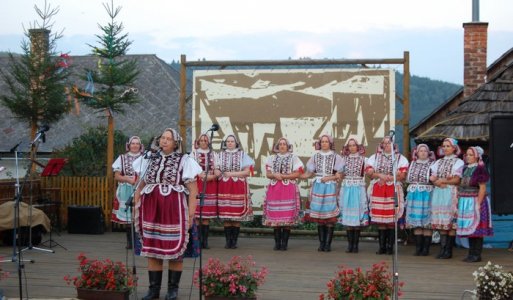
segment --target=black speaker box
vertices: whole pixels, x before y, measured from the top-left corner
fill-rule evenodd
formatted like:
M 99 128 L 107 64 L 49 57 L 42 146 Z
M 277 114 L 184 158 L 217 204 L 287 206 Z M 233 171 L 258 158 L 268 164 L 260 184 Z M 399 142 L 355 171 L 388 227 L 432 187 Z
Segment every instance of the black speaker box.
M 68 206 L 68 233 L 73 234 L 103 234 L 105 230 L 104 217 L 101 207 L 97 206 Z
M 491 195 L 493 213 L 498 214 L 513 214 L 513 185 L 511 180 L 513 168 L 513 115 L 505 115 L 493 117 L 490 122 L 490 147 Z

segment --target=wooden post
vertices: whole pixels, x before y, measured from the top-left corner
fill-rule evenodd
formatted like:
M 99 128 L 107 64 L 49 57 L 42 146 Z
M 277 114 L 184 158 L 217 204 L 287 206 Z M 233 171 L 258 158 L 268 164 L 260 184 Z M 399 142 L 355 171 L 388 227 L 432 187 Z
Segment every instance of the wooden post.
M 108 204 L 114 197 L 114 180 L 112 166 L 113 162 L 114 148 L 114 119 L 112 113 L 109 108 L 107 112 L 108 118 L 108 130 L 107 153 L 106 171 L 107 187 L 107 193 L 108 195 L 107 200 Z M 111 230 L 111 223 L 107 222 L 106 224 L 109 231 Z M 110 220 L 110 215 L 109 213 L 107 219 Z
M 182 138 L 182 145 L 183 151 L 187 151 L 187 131 L 186 124 L 187 126 L 186 117 L 186 89 L 187 85 L 186 72 L 186 55 L 182 54 L 181 57 L 180 81 L 180 97 L 179 102 L 180 100 L 179 121 L 179 131 Z
M 410 108 L 410 70 L 409 55 L 409 51 L 404 51 L 404 61 L 403 68 L 404 66 L 403 83 L 403 153 L 406 157 L 410 157 L 410 137 L 409 130 Z

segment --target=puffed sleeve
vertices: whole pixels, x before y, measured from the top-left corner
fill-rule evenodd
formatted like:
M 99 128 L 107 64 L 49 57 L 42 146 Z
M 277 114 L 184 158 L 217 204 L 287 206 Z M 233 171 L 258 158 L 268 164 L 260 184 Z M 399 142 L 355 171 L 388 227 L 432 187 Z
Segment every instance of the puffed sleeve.
M 272 156 L 267 157 L 265 165 L 265 169 L 267 173 L 267 171 L 272 171 L 272 163 L 274 156 L 275 155 L 270 155 Z
M 440 160 L 436 160 L 430 167 L 431 175 L 438 177 L 436 176 L 438 176 L 437 172 L 438 168 L 438 165 Z
M 451 171 L 453 173 L 450 175 L 455 176 L 462 177 L 463 170 L 464 164 L 463 160 L 459 159 L 457 159 L 457 160 L 454 164 Z
M 342 169 L 343 170 L 345 166 L 345 162 L 343 158 L 338 154 L 336 154 L 335 159 L 334 170 L 332 171 L 336 172 Z
M 118 156 L 118 157 L 114 162 L 112 165 L 113 172 L 121 172 L 122 170 L 121 160 L 121 156 Z
M 304 165 L 302 161 L 301 161 L 297 155 L 293 155 L 293 164 L 292 169 L 295 173 L 295 171 L 299 171 L 301 173 L 305 172 L 304 171 Z
M 217 152 L 212 152 L 214 159 L 214 169 L 218 169 L 219 171 L 220 167 L 220 160 L 219 153 Z
M 373 169 L 375 168 L 376 154 L 371 155 L 366 161 L 365 168 L 366 172 L 369 169 Z
M 401 172 L 406 172 L 408 171 L 409 163 L 405 156 L 401 155 L 399 156 L 398 167 L 398 171 Z
M 479 184 L 487 183 L 489 179 L 489 174 L 485 166 L 483 165 L 478 165 L 471 178 L 470 183 L 471 186 L 476 186 Z
M 241 168 L 243 169 L 247 167 L 251 167 L 254 166 L 255 163 L 254 160 L 245 153 L 243 153 L 242 160 Z
M 307 171 L 311 173 L 315 173 L 316 168 L 315 167 L 314 156 L 312 156 L 308 161 L 306 167 Z
M 145 160 L 144 155 L 143 155 L 139 157 L 132 163 L 132 166 L 137 175 L 139 176 L 145 171 L 148 166 L 149 162 L 150 159 L 146 159 Z
M 196 176 L 202 173 L 202 169 L 196 161 L 196 160 L 191 157 L 187 154 L 185 158 L 184 156 L 184 162 L 182 172 L 182 177 L 185 182 L 195 181 L 196 177 Z

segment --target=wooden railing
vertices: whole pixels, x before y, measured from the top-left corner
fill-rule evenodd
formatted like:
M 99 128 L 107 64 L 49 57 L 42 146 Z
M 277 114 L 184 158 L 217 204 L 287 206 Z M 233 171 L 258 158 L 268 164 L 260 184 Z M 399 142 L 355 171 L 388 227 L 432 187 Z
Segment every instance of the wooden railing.
M 110 220 L 112 207 L 112 202 L 109 196 L 108 187 L 106 177 L 68 177 L 59 176 L 55 177 L 41 177 L 41 186 L 44 188 L 56 188 L 60 189 L 60 193 L 61 209 L 60 213 L 63 224 L 67 224 L 67 207 L 72 205 L 85 206 L 100 206 L 103 212 L 105 220 L 105 224 L 110 224 Z

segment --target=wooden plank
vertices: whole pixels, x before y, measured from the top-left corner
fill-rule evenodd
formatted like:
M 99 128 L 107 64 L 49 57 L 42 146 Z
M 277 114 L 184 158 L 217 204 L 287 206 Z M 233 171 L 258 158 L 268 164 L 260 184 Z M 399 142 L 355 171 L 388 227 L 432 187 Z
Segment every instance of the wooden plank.
M 360 242 L 360 254 L 345 254 L 346 242 L 336 238 L 332 245 L 332 253 L 318 252 L 316 237 L 292 237 L 289 243 L 289 251 L 272 251 L 274 241 L 270 236 L 262 237 L 242 235 L 239 240 L 239 248 L 235 250 L 224 250 L 224 236 L 214 235 L 209 240 L 211 249 L 203 251 L 203 265 L 211 256 L 226 261 L 234 255 L 252 255 L 259 266 L 265 265 L 270 270 L 266 282 L 258 291 L 259 299 L 318 299 L 320 294 L 327 291 L 326 282 L 334 276 L 339 264 L 354 268 L 359 266 L 365 269 L 370 268 L 372 264 L 383 261 L 387 262 L 391 269 L 392 255 L 375 255 L 378 246 L 376 241 L 364 239 Z M 35 264 L 25 263 L 23 271 L 24 298 L 26 288 L 30 298 L 54 299 L 76 297 L 75 288 L 67 286 L 63 279 L 65 274 L 76 275 L 78 264 L 76 258 L 79 253 L 83 252 L 90 258 L 106 258 L 126 262 L 131 266 L 132 257 L 125 255 L 125 232 L 108 232 L 102 235 L 92 235 L 70 234 L 63 232 L 60 236 L 54 235 L 53 239 L 69 249 L 67 251 L 59 247 L 54 247 L 55 254 L 36 251 L 23 251 L 23 259 L 35 259 Z M 504 249 L 484 249 L 482 263 L 466 263 L 461 261 L 467 253 L 467 249 L 454 249 L 454 259 L 445 260 L 435 259 L 434 254 L 438 252 L 438 246 L 432 246 L 432 255 L 427 257 L 416 257 L 412 255 L 415 247 L 399 245 L 398 264 L 399 281 L 405 282 L 403 299 L 461 299 L 463 292 L 474 288 L 472 272 L 489 260 L 503 266 L 505 270 L 513 271 L 513 263 L 510 252 Z M 183 272 L 179 293 L 181 299 L 198 299 L 198 289 L 194 286 L 190 294 L 192 275 L 199 265 L 199 260 L 185 259 Z M 17 263 L 8 262 L 0 264 L 1 268 L 12 274 L 6 279 L 1 281 L 1 286 L 7 298 L 18 298 Z M 144 295 L 148 286 L 146 259 L 141 257 L 135 258 L 139 287 L 137 294 L 139 299 Z M 0 247 L 0 256 L 11 258 L 12 247 Z M 166 273 L 163 277 L 163 286 L 161 297 L 165 292 Z

